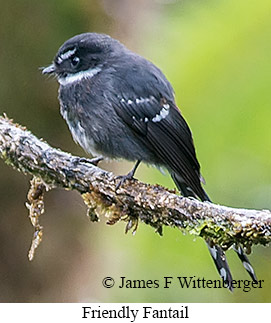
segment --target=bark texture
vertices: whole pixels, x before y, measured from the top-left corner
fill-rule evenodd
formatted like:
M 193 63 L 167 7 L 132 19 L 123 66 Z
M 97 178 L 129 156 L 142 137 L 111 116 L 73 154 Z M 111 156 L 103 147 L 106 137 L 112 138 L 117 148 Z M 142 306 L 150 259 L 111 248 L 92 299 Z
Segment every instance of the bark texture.
M 164 225 L 178 228 L 199 236 L 211 239 L 214 243 L 218 244 L 225 250 L 235 243 L 244 246 L 248 252 L 252 245 L 260 244 L 267 245 L 271 239 L 271 210 L 254 210 L 233 208 L 200 201 L 190 198 L 184 198 L 169 190 L 157 185 L 150 185 L 134 180 L 129 180 L 116 191 L 116 187 L 119 181 L 112 173 L 104 171 L 92 164 L 90 160 L 83 160 L 78 157 L 51 147 L 43 140 L 36 137 L 24 128 L 16 124 L 5 116 L 0 118 L 0 156 L 6 163 L 24 174 L 30 174 L 34 178 L 31 182 L 31 188 L 28 195 L 28 206 L 31 221 L 35 229 L 32 246 L 32 252 L 28 258 L 33 258 L 34 251 L 41 240 L 42 228 L 39 223 L 39 216 L 44 212 L 43 197 L 47 190 L 58 187 L 70 190 L 76 190 L 81 194 L 87 206 L 89 215 L 92 221 L 97 221 L 101 215 L 108 217 L 107 224 L 113 224 L 121 220 L 127 221 L 126 232 L 130 230 L 135 232 L 139 220 L 155 228 L 158 233 L 162 235 L 162 229 Z

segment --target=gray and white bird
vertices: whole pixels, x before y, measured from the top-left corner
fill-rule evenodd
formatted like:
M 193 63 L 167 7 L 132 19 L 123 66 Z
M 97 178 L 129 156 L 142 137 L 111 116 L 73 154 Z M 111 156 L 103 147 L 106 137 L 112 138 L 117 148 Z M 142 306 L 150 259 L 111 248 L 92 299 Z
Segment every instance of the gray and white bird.
M 66 121 L 74 139 L 88 153 L 94 156 L 101 155 L 108 158 L 121 158 L 136 162 L 135 166 L 130 173 L 122 178 L 121 183 L 128 178 L 132 178 L 141 161 L 150 164 L 165 168 L 169 171 L 176 185 L 183 195 L 201 199 L 203 201 L 211 201 L 201 185 L 200 165 L 197 159 L 191 132 L 175 102 L 174 93 L 171 85 L 159 68 L 149 61 L 126 48 L 123 44 L 107 35 L 94 33 L 85 33 L 73 37 L 65 42 L 58 51 L 51 65 L 43 69 L 43 74 L 55 74 L 59 83 L 59 97 L 61 114 Z M 207 241 L 210 252 L 221 277 L 226 281 L 231 289 L 232 276 L 223 250 L 217 245 L 213 245 L 211 241 Z M 236 246 L 235 250 L 253 280 L 257 281 L 254 271 L 241 247 Z

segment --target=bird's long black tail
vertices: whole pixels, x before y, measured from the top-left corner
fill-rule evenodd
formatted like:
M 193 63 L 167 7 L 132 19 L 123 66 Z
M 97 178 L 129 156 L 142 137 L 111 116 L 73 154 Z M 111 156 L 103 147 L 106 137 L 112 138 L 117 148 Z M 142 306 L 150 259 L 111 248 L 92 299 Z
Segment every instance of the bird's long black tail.
M 213 244 L 211 240 L 207 240 L 206 242 L 209 250 L 219 274 L 223 280 L 227 283 L 228 288 L 232 291 L 232 277 L 225 253 L 219 245 Z M 211 201 L 207 194 L 199 183 L 200 187 L 196 195 L 182 180 L 176 173 L 170 173 L 177 187 L 185 197 L 189 197 L 199 198 L 203 201 L 207 201 L 211 202 Z M 253 268 L 243 250 L 240 246 L 234 246 L 233 248 L 235 252 L 236 252 L 244 267 L 250 276 L 254 280 L 252 281 L 258 282 Z
M 225 282 L 226 282 L 229 289 L 231 291 L 233 290 L 232 283 L 232 277 L 231 273 L 226 257 L 225 253 L 221 248 L 219 245 L 212 244 L 212 242 L 208 240 L 206 242 L 209 250 L 219 274 L 223 280 Z
M 242 247 L 234 245 L 233 248 L 235 252 L 236 252 L 244 267 L 254 282 L 258 282 L 255 272 L 253 268 L 243 250 Z

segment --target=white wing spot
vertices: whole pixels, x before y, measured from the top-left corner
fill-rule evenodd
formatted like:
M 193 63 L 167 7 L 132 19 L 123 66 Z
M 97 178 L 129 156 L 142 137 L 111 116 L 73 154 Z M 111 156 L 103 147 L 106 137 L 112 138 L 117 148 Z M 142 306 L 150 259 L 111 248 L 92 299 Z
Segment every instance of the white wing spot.
M 145 98 L 139 97 L 134 100 L 134 101 L 130 99 L 129 99 L 126 101 L 123 97 L 120 101 L 121 103 L 125 103 L 125 102 L 130 105 L 131 103 L 132 105 L 135 101 L 136 104 L 140 104 L 149 103 L 149 102 L 154 101 L 156 100 L 154 96 L 152 96 Z M 164 107 L 165 109 L 169 109 L 169 105 L 167 104 L 165 104 Z
M 126 100 L 123 98 L 120 99 L 121 104 L 122 103 L 126 103 L 129 105 L 133 104 L 134 102 L 137 104 L 141 104 L 148 103 L 152 101 L 156 101 L 156 99 L 153 95 L 150 96 L 146 98 L 139 97 L 134 100 L 134 101 L 130 99 Z M 154 116 L 151 120 L 154 122 L 158 122 L 162 120 L 168 116 L 170 107 L 169 104 L 164 104 L 162 108 L 159 113 Z M 145 117 L 138 120 L 143 121 L 146 123 L 149 122 L 149 118 Z M 133 115 L 132 118 L 135 122 L 136 118 L 135 115 L 134 117 Z
M 158 115 L 157 113 L 153 119 L 152 117 L 152 121 L 155 122 L 159 122 L 164 119 L 168 116 L 170 107 L 169 104 L 164 104 L 162 109 L 160 111 Z

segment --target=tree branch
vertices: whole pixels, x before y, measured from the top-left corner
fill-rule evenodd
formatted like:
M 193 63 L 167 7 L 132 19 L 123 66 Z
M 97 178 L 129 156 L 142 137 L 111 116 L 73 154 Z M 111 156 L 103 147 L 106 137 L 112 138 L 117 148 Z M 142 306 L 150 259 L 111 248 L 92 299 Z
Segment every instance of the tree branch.
M 121 220 L 127 221 L 126 232 L 131 229 L 135 232 L 139 220 L 155 228 L 158 233 L 162 234 L 162 225 L 180 228 L 193 234 L 209 239 L 218 244 L 225 250 L 235 243 L 244 246 L 248 252 L 252 245 L 258 244 L 267 245 L 271 239 L 271 212 L 267 210 L 253 210 L 232 208 L 199 201 L 191 198 L 185 198 L 175 194 L 175 191 L 171 191 L 157 185 L 150 185 L 134 180 L 128 180 L 116 193 L 116 187 L 118 180 L 114 175 L 95 166 L 91 162 L 53 148 L 44 141 L 36 137 L 24 128 L 15 124 L 6 117 L 0 117 L 0 156 L 7 164 L 24 173 L 32 175 L 35 179 L 31 183 L 31 190 L 28 197 L 30 203 L 28 207 L 32 213 L 31 221 L 36 230 L 34 236 L 32 246 L 35 250 L 35 234 L 41 240 L 41 227 L 38 222 L 38 217 L 43 211 L 43 194 L 46 189 L 59 187 L 71 190 L 76 190 L 81 194 L 87 206 L 91 220 L 96 221 L 101 214 L 109 218 L 107 224 L 113 224 Z

